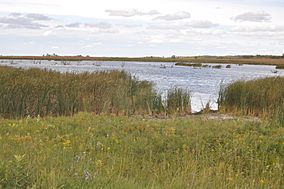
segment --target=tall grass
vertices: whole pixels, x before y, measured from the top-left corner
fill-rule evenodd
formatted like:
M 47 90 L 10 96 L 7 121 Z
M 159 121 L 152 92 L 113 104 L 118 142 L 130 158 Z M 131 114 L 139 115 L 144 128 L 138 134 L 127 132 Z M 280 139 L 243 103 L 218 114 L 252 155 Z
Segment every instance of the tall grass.
M 283 120 L 284 104 L 284 77 L 274 77 L 272 78 L 267 78 L 250 81 L 238 81 L 233 83 L 226 87 L 221 89 L 220 93 L 219 100 L 220 109 L 224 111 L 231 112 L 239 112 L 245 115 L 252 115 L 268 117 L 272 117 L 276 115 Z
M 34 69 L 27 70 L 7 67 L 0 67 L 0 116 L 5 118 L 10 117 L 10 118 L 30 116 L 34 117 L 52 115 L 50 116 L 72 115 L 81 111 L 93 112 L 97 114 L 103 113 L 128 115 L 139 114 L 149 114 L 165 112 L 167 108 L 162 100 L 161 95 L 157 94 L 154 89 L 152 83 L 145 81 L 140 81 L 124 72 L 116 71 L 92 73 L 83 73 L 79 74 L 71 73 L 61 73 L 53 71 Z

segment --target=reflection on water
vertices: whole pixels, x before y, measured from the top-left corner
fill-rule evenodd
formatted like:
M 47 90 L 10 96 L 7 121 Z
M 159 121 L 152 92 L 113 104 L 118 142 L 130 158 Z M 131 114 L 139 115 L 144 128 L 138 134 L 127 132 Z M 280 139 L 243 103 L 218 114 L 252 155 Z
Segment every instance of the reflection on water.
M 275 74 L 275 66 L 249 65 L 232 65 L 231 68 L 226 68 L 226 65 L 222 65 L 222 69 L 216 69 L 207 67 L 201 68 L 196 68 L 179 66 L 175 66 L 174 63 L 144 62 L 130 62 L 86 61 L 77 62 L 55 61 L 44 61 L 22 60 L 0 60 L 0 65 L 7 65 L 15 67 L 29 68 L 33 67 L 38 68 L 44 68 L 51 69 L 62 72 L 73 72 L 77 73 L 82 72 L 92 72 L 108 70 L 124 70 L 141 80 L 145 80 L 152 81 L 155 85 L 157 91 L 165 95 L 168 89 L 175 87 L 181 87 L 191 92 L 192 100 L 192 107 L 193 111 L 198 111 L 209 102 L 212 109 L 217 109 L 216 101 L 217 101 L 219 89 L 221 84 L 227 84 L 237 80 L 249 80 L 263 77 L 278 76 L 284 76 L 284 70 L 279 70 Z

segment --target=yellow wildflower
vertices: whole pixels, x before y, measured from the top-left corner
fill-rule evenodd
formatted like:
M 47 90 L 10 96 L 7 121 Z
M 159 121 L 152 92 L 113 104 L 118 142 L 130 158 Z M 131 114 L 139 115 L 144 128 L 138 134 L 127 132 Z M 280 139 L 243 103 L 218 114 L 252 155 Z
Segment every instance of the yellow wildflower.
M 71 140 L 67 139 L 64 139 L 63 142 L 64 149 L 70 147 L 71 147 Z
M 14 155 L 14 157 L 16 161 L 16 162 L 20 162 L 24 159 L 25 155 L 26 154 L 22 155 Z
M 96 167 L 99 168 L 103 166 L 103 161 L 101 160 L 96 160 L 95 163 Z
M 265 182 L 264 179 L 260 179 L 262 180 L 258 181 L 262 184 L 266 183 Z

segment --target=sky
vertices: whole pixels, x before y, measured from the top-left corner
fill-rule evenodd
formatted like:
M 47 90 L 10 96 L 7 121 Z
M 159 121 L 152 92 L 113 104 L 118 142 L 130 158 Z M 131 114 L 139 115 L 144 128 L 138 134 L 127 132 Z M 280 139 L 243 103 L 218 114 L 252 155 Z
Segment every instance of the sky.
M 284 0 L 278 0 L 105 0 L 101 1 L 92 0 L 0 0 L 0 55 L 40 55 L 45 54 L 97 56 L 126 56 L 130 57 L 151 56 L 163 56 L 167 57 L 172 55 L 181 56 L 210 55 L 246 55 L 250 54 L 273 55 L 282 55 L 284 51 Z

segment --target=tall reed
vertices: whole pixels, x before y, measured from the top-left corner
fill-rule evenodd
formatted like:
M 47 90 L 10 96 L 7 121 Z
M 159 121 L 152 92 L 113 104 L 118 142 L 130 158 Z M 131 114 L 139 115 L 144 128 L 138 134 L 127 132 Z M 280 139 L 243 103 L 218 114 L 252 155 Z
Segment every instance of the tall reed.
M 90 73 L 82 73 L 78 74 L 72 73 L 63 73 L 47 70 L 31 69 L 27 70 L 7 67 L 0 67 L 0 117 L 10 117 L 41 116 L 52 115 L 50 116 L 72 115 L 80 111 L 93 112 L 97 114 L 105 113 L 112 114 L 121 114 L 125 115 L 161 113 L 173 108 L 165 106 L 160 94 L 157 94 L 151 82 L 145 81 L 140 81 L 125 72 L 117 71 Z M 177 104 L 169 103 L 169 106 L 174 106 L 174 109 L 179 105 L 184 109 L 180 103 Z
M 187 114 L 191 112 L 191 102 L 189 93 L 185 90 L 180 88 L 175 88 L 168 91 L 166 102 L 169 114 L 170 113 L 178 113 Z
M 272 117 L 276 114 L 283 115 L 284 109 L 284 77 L 275 77 L 271 78 L 267 78 L 250 81 L 238 81 L 233 83 L 226 87 L 221 89 L 219 97 L 219 108 L 224 111 L 231 112 L 239 112 L 245 115 L 259 115 L 267 117 Z

